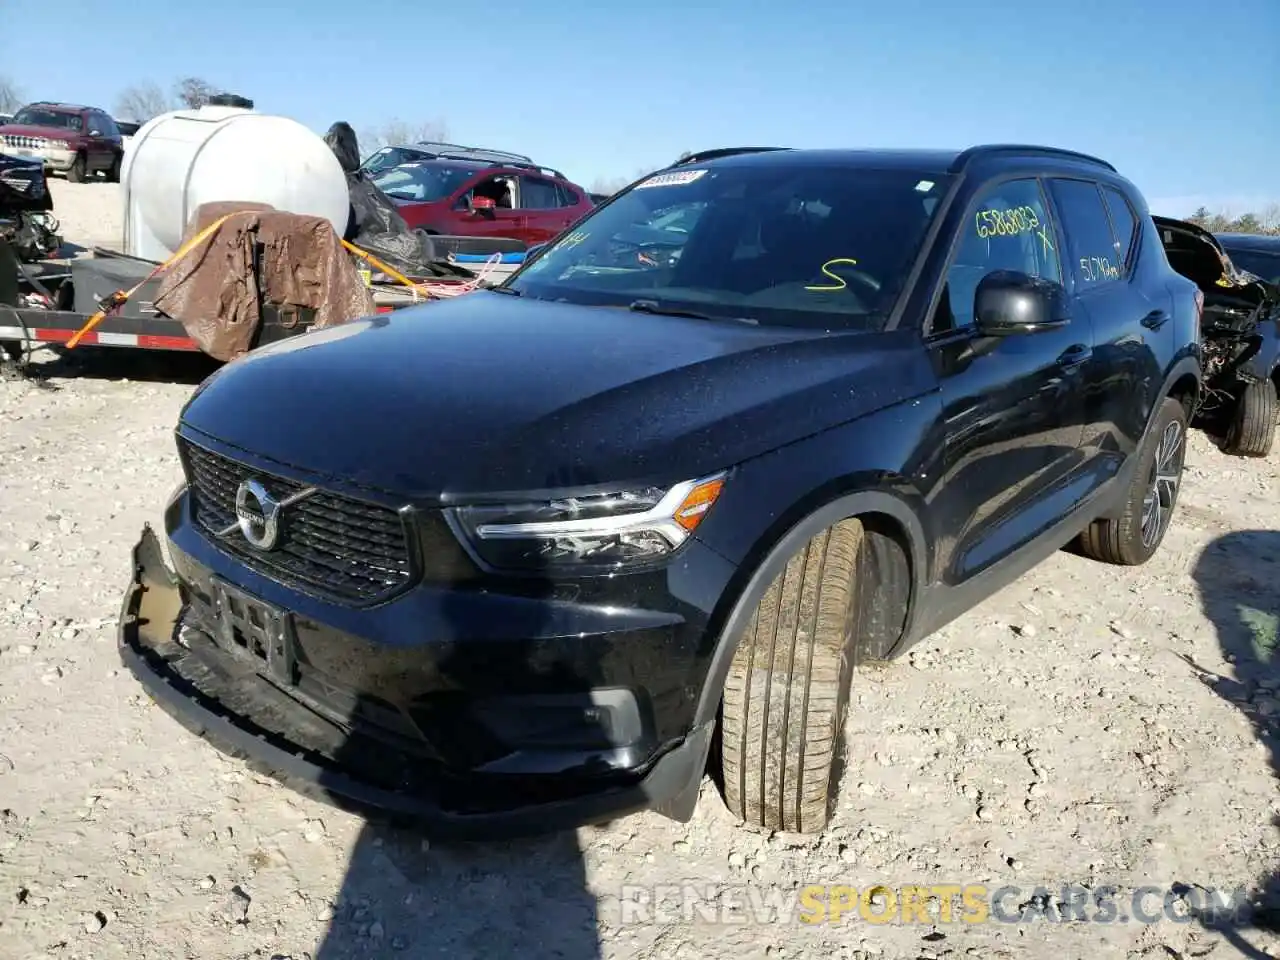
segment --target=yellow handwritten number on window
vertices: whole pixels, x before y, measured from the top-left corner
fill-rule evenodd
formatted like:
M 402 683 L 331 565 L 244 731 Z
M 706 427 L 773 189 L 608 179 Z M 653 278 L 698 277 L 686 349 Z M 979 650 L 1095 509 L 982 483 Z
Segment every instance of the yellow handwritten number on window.
M 834 258 L 824 263 L 820 269 L 823 274 L 835 281 L 835 284 L 808 285 L 804 288 L 808 291 L 821 292 L 829 292 L 842 290 L 848 288 L 845 279 L 833 272 L 831 268 L 836 265 L 841 264 L 857 266 L 858 260 L 850 258 Z

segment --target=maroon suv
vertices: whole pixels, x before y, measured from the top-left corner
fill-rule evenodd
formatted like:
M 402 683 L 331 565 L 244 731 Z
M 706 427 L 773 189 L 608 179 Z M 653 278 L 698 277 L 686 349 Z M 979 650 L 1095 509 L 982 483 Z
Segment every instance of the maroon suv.
M 403 164 L 377 174 L 372 182 L 396 203 L 408 226 L 444 235 L 517 239 L 529 246 L 552 239 L 594 206 L 585 191 L 554 170 L 532 164 L 442 157 Z
M 25 106 L 7 123 L 0 125 L 0 151 L 10 155 L 42 160 L 47 171 L 64 173 L 70 182 L 80 182 L 97 173 L 103 173 L 108 181 L 118 182 L 123 155 L 123 138 L 113 119 L 104 111 L 94 107 L 59 103 L 37 102 Z

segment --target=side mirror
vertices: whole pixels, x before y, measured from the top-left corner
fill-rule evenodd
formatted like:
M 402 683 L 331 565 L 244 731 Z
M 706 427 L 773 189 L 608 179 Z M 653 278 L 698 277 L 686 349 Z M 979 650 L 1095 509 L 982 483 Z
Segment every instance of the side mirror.
M 546 242 L 532 244 L 526 249 L 524 257 L 524 262 L 528 262 L 545 250 L 548 245 Z
M 975 294 L 974 315 L 977 334 L 986 337 L 998 337 L 1036 333 L 1065 326 L 1069 321 L 1064 288 L 1060 284 L 1015 271 L 995 271 L 986 275 L 979 284 Z
M 95 129 L 91 129 L 89 133 L 89 137 L 102 137 L 103 135 L 102 131 Z
M 496 203 L 492 198 L 484 197 L 473 197 L 470 202 L 469 208 L 471 213 L 475 215 L 484 215 L 493 211 L 496 207 Z

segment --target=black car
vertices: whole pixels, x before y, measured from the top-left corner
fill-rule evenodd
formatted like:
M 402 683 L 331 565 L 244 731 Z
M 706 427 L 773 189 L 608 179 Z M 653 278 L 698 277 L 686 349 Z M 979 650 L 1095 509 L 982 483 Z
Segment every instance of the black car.
M 1280 235 L 1245 234 L 1224 232 L 1214 235 L 1237 267 L 1252 274 L 1274 286 L 1280 287 Z
M 692 156 L 624 190 L 548 245 L 498 288 L 296 337 L 249 353 L 206 379 L 182 411 L 176 439 L 187 478 L 165 509 L 172 573 L 154 531 L 143 530 L 119 631 L 122 659 L 165 708 L 214 742 L 328 798 L 408 814 L 453 837 L 552 831 L 648 807 L 688 820 L 708 765 L 733 813 L 752 824 L 796 832 L 823 829 L 839 779 L 843 723 L 855 666 L 894 657 L 1072 541 L 1101 562 L 1141 565 L 1159 548 L 1176 506 L 1187 423 L 1200 395 L 1197 288 L 1170 267 L 1141 194 L 1108 163 L 1064 149 L 988 145 L 961 151 L 725 149 Z M 632 226 L 682 205 L 698 208 L 681 252 L 644 262 Z
M 1277 382 L 1280 378 L 1280 288 L 1257 275 L 1220 237 L 1193 223 L 1157 216 L 1154 220 L 1171 266 L 1196 283 L 1203 295 L 1201 331 L 1204 397 L 1192 422 L 1217 439 L 1223 452 L 1237 456 L 1266 457 L 1273 446 L 1278 413 Z M 1266 269 L 1265 251 L 1248 260 L 1248 264 Z M 1252 244 L 1243 250 L 1246 257 L 1253 252 Z M 1227 235 L 1233 244 L 1240 242 Z

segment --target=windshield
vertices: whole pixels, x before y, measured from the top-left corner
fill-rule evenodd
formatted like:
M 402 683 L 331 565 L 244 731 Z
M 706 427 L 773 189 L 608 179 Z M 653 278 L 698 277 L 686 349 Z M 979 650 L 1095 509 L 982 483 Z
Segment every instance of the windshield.
M 373 177 L 373 184 L 390 197 L 411 202 L 430 202 L 446 199 L 475 172 L 475 166 L 431 161 L 396 167 Z
M 81 117 L 77 114 L 38 108 L 29 107 L 20 110 L 13 120 L 14 125 L 25 125 L 51 127 L 75 130 L 79 130 L 83 127 Z
M 1235 266 L 1275 285 L 1280 285 L 1280 253 L 1272 254 L 1255 250 L 1244 250 L 1227 247 L 1227 253 Z
M 598 305 L 627 306 L 644 299 L 662 310 L 681 310 L 709 316 L 752 320 L 760 324 L 829 329 L 879 329 L 892 308 L 947 182 L 942 176 L 912 171 L 775 163 L 670 171 L 650 177 L 582 222 L 511 278 L 506 286 L 530 297 Z

